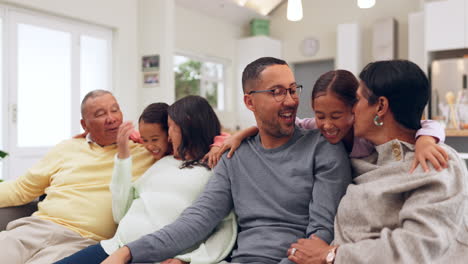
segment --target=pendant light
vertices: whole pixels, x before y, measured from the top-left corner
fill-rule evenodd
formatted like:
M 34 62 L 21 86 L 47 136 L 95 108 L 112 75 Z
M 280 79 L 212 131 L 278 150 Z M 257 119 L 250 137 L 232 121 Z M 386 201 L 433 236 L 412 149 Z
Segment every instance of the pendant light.
M 360 8 L 365 9 L 373 7 L 375 4 L 375 0 L 358 0 L 357 3 L 359 7 Z
M 298 21 L 302 19 L 303 17 L 302 0 L 288 0 L 287 11 L 287 19 L 291 21 Z

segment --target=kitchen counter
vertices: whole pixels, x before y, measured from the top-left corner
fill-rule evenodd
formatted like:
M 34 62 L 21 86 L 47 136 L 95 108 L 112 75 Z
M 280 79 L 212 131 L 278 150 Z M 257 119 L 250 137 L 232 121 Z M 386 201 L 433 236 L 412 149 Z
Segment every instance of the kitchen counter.
M 445 135 L 447 136 L 445 142 L 448 145 L 452 147 L 459 153 L 461 158 L 465 160 L 468 167 L 468 131 L 466 130 L 453 130 L 456 132 L 460 132 L 455 135 L 452 133 Z M 463 135 L 466 134 L 466 137 Z
M 446 129 L 445 132 L 447 137 L 468 137 L 468 129 L 461 130 L 451 129 Z

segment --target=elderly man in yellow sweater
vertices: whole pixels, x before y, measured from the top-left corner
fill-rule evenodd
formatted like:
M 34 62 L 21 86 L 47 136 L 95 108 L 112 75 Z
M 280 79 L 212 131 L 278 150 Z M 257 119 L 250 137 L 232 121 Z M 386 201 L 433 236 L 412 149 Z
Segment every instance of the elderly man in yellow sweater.
M 88 134 L 86 138 L 81 138 L 66 140 L 57 145 L 40 161 L 17 180 L 0 183 L 0 207 L 14 206 L 29 203 L 42 194 L 47 194 L 46 198 L 38 204 L 38 209 L 32 216 L 23 218 L 10 222 L 6 230 L 0 233 L 0 262 L 12 264 L 33 263 L 52 263 L 101 240 L 111 238 L 116 230 L 116 225 L 113 220 L 112 211 L 111 194 L 109 188 L 112 173 L 114 158 L 117 151 L 116 139 L 118 128 L 122 122 L 122 113 L 116 100 L 110 92 L 101 90 L 96 90 L 87 94 L 81 103 L 81 112 L 82 116 L 81 125 Z M 151 155 L 141 145 L 130 142 L 133 161 L 133 175 L 141 175 L 151 166 L 154 161 Z

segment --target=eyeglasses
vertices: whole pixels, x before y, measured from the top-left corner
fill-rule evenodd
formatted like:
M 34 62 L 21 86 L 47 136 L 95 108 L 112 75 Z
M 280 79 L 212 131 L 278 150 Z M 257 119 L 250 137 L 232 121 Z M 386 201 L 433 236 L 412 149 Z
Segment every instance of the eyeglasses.
M 279 87 L 274 89 L 264 90 L 252 91 L 248 92 L 249 95 L 254 93 L 271 92 L 277 102 L 282 102 L 286 97 L 288 90 L 290 95 L 294 100 L 298 99 L 303 87 L 302 85 L 296 85 L 289 88 Z

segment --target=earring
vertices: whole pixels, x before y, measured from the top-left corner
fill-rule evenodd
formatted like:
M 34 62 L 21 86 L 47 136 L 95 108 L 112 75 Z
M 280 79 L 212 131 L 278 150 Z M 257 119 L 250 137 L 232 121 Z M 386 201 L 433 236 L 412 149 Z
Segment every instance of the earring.
M 380 118 L 377 114 L 373 120 L 374 124 L 377 126 L 382 126 L 384 124 L 382 120 L 380 120 Z

